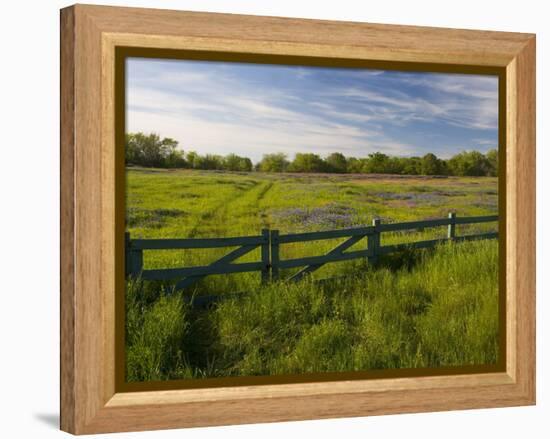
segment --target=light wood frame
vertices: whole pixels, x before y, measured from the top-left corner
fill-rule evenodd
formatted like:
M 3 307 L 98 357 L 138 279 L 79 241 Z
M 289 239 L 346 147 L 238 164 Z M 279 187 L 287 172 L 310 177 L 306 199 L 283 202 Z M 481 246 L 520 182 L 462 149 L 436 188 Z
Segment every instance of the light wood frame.
M 535 404 L 535 36 L 527 34 L 447 29 L 157 10 L 78 5 L 61 10 L 61 429 L 76 434 L 370 415 Z M 115 249 L 114 94 L 115 48 L 120 46 L 299 56 L 311 56 L 463 66 L 501 67 L 505 73 L 506 111 L 505 151 L 506 231 L 506 366 L 503 372 L 440 376 L 303 383 L 135 392 L 115 392 Z

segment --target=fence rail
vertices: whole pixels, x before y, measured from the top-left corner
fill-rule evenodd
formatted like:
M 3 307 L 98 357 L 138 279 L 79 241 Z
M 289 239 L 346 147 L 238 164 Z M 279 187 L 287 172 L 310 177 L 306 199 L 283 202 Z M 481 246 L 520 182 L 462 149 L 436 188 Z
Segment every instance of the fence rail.
M 456 225 L 484 223 L 498 221 L 498 216 L 457 217 L 452 211 L 447 218 L 384 224 L 380 219 L 374 219 L 371 226 L 316 232 L 299 233 L 282 235 L 278 230 L 263 229 L 261 235 L 253 236 L 218 238 L 166 239 L 131 239 L 127 232 L 125 254 L 127 278 L 140 276 L 145 280 L 175 280 L 177 289 L 185 288 L 210 275 L 214 275 L 260 271 L 262 282 L 280 279 L 280 269 L 303 267 L 287 280 L 297 281 L 328 263 L 363 258 L 373 265 L 380 256 L 408 249 L 419 249 L 430 248 L 448 241 L 459 242 L 484 239 L 498 239 L 498 231 L 471 235 L 456 236 Z M 224 256 L 205 266 L 157 269 L 143 269 L 143 251 L 191 249 L 220 248 L 237 247 Z M 347 238 L 325 254 L 291 259 L 281 259 L 280 250 L 282 245 L 292 243 L 331 239 Z M 447 237 L 443 238 L 381 246 L 381 233 L 420 229 L 447 226 Z M 235 263 L 236 260 L 258 248 L 261 249 L 259 261 L 251 262 Z M 367 239 L 367 247 L 361 250 L 345 251 L 365 238 Z

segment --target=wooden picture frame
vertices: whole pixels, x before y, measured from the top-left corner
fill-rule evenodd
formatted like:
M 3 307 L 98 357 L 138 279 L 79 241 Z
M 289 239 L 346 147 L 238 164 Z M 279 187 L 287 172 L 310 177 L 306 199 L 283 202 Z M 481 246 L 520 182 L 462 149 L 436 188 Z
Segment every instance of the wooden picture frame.
M 61 429 L 76 434 L 387 414 L 535 404 L 535 35 L 525 34 L 281 18 L 82 5 L 77 5 L 61 10 Z M 115 225 L 117 183 L 115 138 L 116 52 L 120 48 L 211 52 L 221 59 L 236 53 L 267 57 L 367 61 L 373 65 L 415 66 L 427 70 L 453 71 L 471 68 L 497 70 L 503 79 L 500 92 L 506 97 L 500 108 L 505 125 L 502 156 L 505 167 L 499 187 L 506 193 L 504 242 L 505 256 L 500 266 L 505 269 L 505 313 L 501 322 L 506 331 L 503 370 L 489 372 L 310 382 L 140 391 L 126 392 L 117 387 L 116 348 L 117 271 L 121 269 L 117 249 L 123 236 Z

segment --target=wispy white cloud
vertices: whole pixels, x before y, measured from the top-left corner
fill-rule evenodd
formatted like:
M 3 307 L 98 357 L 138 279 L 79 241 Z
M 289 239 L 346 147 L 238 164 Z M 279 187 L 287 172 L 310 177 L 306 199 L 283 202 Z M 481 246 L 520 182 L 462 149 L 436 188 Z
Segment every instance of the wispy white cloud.
M 127 71 L 127 131 L 157 132 L 161 135 L 176 138 L 184 149 L 193 149 L 203 153 L 239 153 L 258 161 L 263 153 L 279 151 L 292 155 L 297 152 L 309 151 L 324 155 L 338 150 L 347 155 L 364 156 L 377 150 L 396 155 L 420 155 L 429 151 L 449 156 L 448 148 L 440 145 L 461 144 L 464 149 L 494 145 L 498 118 L 498 98 L 496 78 L 465 75 L 400 74 L 375 70 L 335 70 L 300 67 L 283 67 L 180 61 L 171 62 L 130 60 Z
M 350 155 L 358 154 L 364 156 L 378 149 L 380 144 L 371 139 L 380 134 L 351 124 L 325 120 L 321 117 L 289 110 L 245 97 L 228 94 L 218 99 L 216 104 L 199 102 L 184 96 L 175 96 L 135 89 L 128 104 L 127 131 L 147 131 L 145 127 L 169 137 L 178 139 L 182 148 L 195 150 L 205 153 L 220 153 L 237 152 L 252 157 L 257 161 L 265 152 L 280 151 L 292 155 L 297 152 L 311 152 L 325 154 L 338 150 Z M 210 112 L 209 117 L 200 116 L 203 111 Z M 393 153 L 402 153 L 396 149 Z

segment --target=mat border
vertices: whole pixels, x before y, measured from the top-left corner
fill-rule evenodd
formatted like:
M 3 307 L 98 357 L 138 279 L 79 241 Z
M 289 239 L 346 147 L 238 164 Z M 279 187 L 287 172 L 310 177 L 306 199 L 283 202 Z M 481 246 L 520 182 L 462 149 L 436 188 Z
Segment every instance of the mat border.
M 525 34 L 279 18 L 82 5 L 77 5 L 61 10 L 61 429 L 76 434 L 383 414 L 535 404 L 535 35 Z M 120 156 L 120 129 L 115 129 L 121 68 L 117 68 L 117 56 L 139 52 L 156 56 L 180 56 L 236 61 L 335 65 L 350 64 L 368 67 L 497 74 L 500 80 L 500 154 L 505 177 L 499 180 L 501 215 L 501 259 L 502 323 L 506 329 L 501 352 L 504 361 L 495 370 L 452 370 L 402 371 L 393 376 L 334 374 L 305 380 L 267 377 L 269 382 L 223 382 L 207 387 L 172 390 L 165 388 L 125 387 L 121 378 L 120 331 L 121 289 L 121 223 Z

